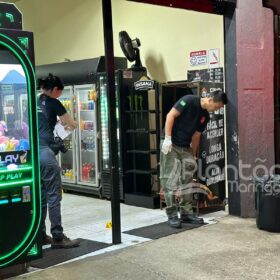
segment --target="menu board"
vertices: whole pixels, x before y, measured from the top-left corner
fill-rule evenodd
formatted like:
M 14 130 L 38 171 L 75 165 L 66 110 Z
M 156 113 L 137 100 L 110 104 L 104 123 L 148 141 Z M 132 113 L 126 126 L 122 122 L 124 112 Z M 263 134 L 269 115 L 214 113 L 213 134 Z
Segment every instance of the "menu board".
M 223 68 L 221 67 L 217 68 L 207 69 L 197 70 L 193 70 L 187 71 L 187 80 L 191 82 L 203 81 L 206 82 L 223 83 Z
M 201 163 L 201 170 L 199 178 L 201 182 L 208 186 L 217 196 L 223 199 L 225 195 L 225 175 L 224 171 L 225 163 L 225 154 L 224 131 L 224 108 L 222 108 L 210 114 L 210 119 L 204 132 L 203 131 L 199 151 L 199 155 Z M 223 90 L 223 83 L 206 83 L 201 82 L 199 85 L 199 92 L 198 94 L 202 97 L 206 97 L 212 92 L 219 89 Z

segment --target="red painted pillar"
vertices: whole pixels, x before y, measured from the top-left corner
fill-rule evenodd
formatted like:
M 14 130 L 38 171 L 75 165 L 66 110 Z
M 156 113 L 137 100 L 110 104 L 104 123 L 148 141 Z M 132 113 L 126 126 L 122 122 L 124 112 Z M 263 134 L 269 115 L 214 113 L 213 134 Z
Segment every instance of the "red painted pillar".
M 240 169 L 239 176 L 240 206 L 240 213 L 242 217 L 252 217 L 255 215 L 254 204 L 254 192 L 250 186 L 250 182 L 247 176 L 251 176 L 255 173 L 260 174 L 274 166 L 274 95 L 273 78 L 274 68 L 273 63 L 274 59 L 273 42 L 273 12 L 269 9 L 262 7 L 262 0 L 238 0 L 236 12 L 236 48 L 237 76 L 237 96 L 238 132 L 239 164 Z M 240 163 L 248 165 L 245 169 Z

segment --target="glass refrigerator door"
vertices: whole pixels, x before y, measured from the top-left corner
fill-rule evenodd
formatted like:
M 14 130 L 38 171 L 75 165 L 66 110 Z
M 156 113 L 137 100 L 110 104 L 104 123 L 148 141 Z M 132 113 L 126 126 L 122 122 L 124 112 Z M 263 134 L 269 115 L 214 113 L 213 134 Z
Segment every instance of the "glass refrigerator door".
M 75 131 L 73 131 L 68 137 L 64 139 L 64 141 L 65 147 L 69 150 L 65 153 L 59 153 L 59 162 L 61 169 L 62 180 L 63 182 L 74 183 L 76 182 L 76 159 L 75 154 L 76 156 L 75 146 L 76 148 L 75 141 Z M 73 87 L 69 86 L 70 87 L 65 87 L 61 96 L 59 99 L 63 105 L 66 109 L 69 115 L 74 119 L 75 119 L 75 97 L 73 94 Z
M 78 175 L 77 180 L 79 184 L 95 186 L 98 186 L 98 178 L 97 145 L 97 135 L 96 112 L 96 105 L 95 101 L 96 94 L 94 85 L 83 85 L 74 87 L 75 93 L 77 97 L 78 126 L 78 149 L 77 153 L 79 161 Z

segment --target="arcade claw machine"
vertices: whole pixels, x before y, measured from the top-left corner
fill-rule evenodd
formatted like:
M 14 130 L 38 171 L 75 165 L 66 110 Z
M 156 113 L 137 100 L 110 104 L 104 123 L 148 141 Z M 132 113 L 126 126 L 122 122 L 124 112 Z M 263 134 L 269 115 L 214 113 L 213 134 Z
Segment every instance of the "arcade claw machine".
M 22 15 L 13 4 L 0 3 L 0 268 L 19 263 L 24 263 L 33 259 L 41 257 L 41 246 L 39 239 L 41 210 L 40 199 L 40 186 L 37 131 L 37 122 L 36 111 L 31 109 L 36 107 L 36 81 L 34 67 L 33 33 L 22 31 Z

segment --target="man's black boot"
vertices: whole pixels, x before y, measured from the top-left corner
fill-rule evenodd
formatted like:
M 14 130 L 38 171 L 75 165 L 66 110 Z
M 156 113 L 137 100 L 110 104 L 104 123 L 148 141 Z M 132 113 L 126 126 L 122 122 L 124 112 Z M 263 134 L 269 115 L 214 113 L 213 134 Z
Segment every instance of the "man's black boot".
M 171 216 L 173 217 L 168 217 L 168 225 L 173 228 L 181 228 L 181 222 L 179 218 L 177 217 L 179 216 Z
M 195 216 L 192 214 L 181 214 L 181 222 L 186 223 L 199 224 L 203 224 L 204 222 L 203 218 L 198 218 L 200 217 Z
M 53 241 L 51 247 L 53 249 L 66 249 L 70 248 L 77 247 L 81 244 L 80 243 L 77 239 L 72 240 L 65 235 L 63 233 L 63 235 L 62 239 L 58 240 L 53 238 Z

